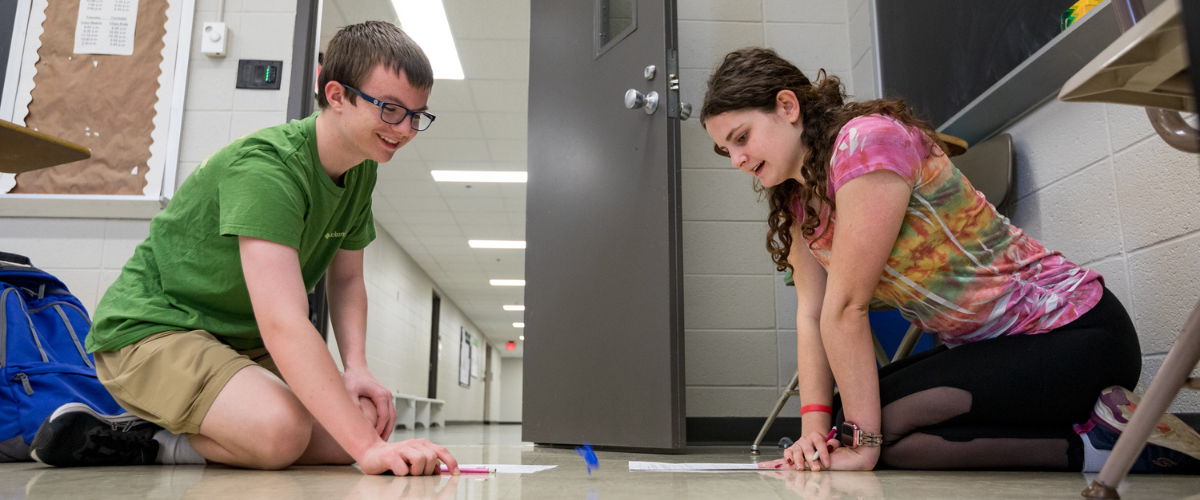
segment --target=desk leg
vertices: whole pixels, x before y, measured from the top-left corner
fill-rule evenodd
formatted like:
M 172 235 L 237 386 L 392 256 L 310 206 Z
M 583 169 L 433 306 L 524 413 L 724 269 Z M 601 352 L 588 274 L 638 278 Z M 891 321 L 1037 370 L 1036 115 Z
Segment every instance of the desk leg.
M 1082 494 L 1086 498 L 1120 499 L 1116 489 L 1144 447 L 1151 432 L 1183 386 L 1188 382 L 1190 374 L 1200 359 L 1200 302 L 1192 312 L 1153 380 L 1146 393 L 1117 442 L 1109 457 L 1097 478 Z

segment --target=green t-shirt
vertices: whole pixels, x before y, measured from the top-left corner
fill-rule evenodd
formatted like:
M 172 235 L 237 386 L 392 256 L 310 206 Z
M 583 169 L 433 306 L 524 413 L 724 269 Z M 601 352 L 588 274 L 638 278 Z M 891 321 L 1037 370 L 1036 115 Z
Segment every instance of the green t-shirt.
M 371 207 L 371 194 L 377 179 L 377 162 L 367 160 L 346 172 L 339 187 L 325 172 L 319 160 L 314 116 L 258 131 L 237 140 L 213 154 L 200 165 L 182 185 L 166 209 L 152 218 L 149 237 L 141 243 L 96 308 L 93 328 L 86 342 L 90 352 L 116 350 L 161 331 L 202 329 L 221 337 L 237 350 L 263 347 L 242 270 L 237 236 L 249 236 L 284 244 L 297 249 L 305 287 L 311 291 L 328 267 L 338 249 L 356 250 L 364 248 L 376 237 Z

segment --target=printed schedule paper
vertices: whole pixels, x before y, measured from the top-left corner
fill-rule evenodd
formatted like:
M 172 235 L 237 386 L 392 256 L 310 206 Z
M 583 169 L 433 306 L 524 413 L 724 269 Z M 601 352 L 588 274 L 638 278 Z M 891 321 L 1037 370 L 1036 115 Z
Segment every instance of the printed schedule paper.
M 760 471 L 758 465 L 754 463 L 671 463 L 657 462 L 629 461 L 629 471 L 686 472 L 740 471 Z
M 134 32 L 136 24 L 139 0 L 80 0 L 78 16 L 75 33 L 74 54 L 85 54 L 132 55 L 134 47 Z

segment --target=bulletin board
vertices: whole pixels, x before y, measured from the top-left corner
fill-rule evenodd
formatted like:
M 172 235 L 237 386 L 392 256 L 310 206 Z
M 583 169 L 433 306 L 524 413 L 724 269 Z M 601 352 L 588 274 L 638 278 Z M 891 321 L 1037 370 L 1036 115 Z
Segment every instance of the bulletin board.
M 9 78 L 17 67 L 15 91 L 5 93 L 0 118 L 89 147 L 93 153 L 90 159 L 41 170 L 0 176 L 0 197 L 51 195 L 66 198 L 104 196 L 156 199 L 173 193 L 192 24 L 193 0 L 19 0 L 29 5 L 27 12 L 19 6 L 15 24 L 27 20 L 23 30 L 15 29 L 9 63 Z M 137 13 L 127 31 L 105 28 L 99 34 L 84 18 L 101 9 L 125 9 L 127 14 Z M 126 53 L 78 53 L 76 49 L 92 50 L 98 37 L 102 43 L 119 39 Z

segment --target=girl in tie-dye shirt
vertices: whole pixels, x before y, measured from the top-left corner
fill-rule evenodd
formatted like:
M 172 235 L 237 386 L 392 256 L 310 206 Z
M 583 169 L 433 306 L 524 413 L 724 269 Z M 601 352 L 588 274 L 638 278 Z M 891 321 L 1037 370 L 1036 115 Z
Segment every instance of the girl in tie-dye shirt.
M 901 101 L 878 100 L 846 104 L 838 78 L 819 74 L 815 83 L 771 50 L 752 48 L 729 53 L 710 77 L 700 119 L 719 154 L 730 157 L 734 167 L 754 176 L 770 202 L 767 247 L 779 271 L 794 271 L 797 296 L 797 358 L 802 421 L 801 435 L 780 460 L 763 465 L 803 469 L 873 469 L 879 462 L 895 468 L 937 469 L 981 468 L 1098 471 L 1132 406 L 1141 360 L 1137 335 L 1129 316 L 1098 273 L 1076 265 L 1009 223 L 955 167 L 941 144 Z M 936 334 L 944 344 L 876 370 L 867 312 L 873 302 L 890 305 L 924 330 Z M 1160 423 L 1163 436 L 1146 448 L 1134 471 L 1200 473 L 1200 435 L 1178 421 Z M 826 441 L 832 424 L 841 436 Z
M 944 343 L 952 346 L 1006 335 L 1039 334 L 1067 325 L 1092 308 L 1101 299 L 1103 288 L 1099 273 L 1076 266 L 1057 252 L 1051 252 L 1000 215 L 955 167 L 925 133 L 890 116 L 875 114 L 853 118 L 841 128 L 830 160 L 829 199 L 836 202 L 836 192 L 850 180 L 882 169 L 897 173 L 912 189 L 901 228 L 873 296 L 893 307 L 928 332 L 936 332 Z M 816 238 L 807 239 L 814 257 L 827 269 L 830 263 L 836 217 L 825 204 Z

